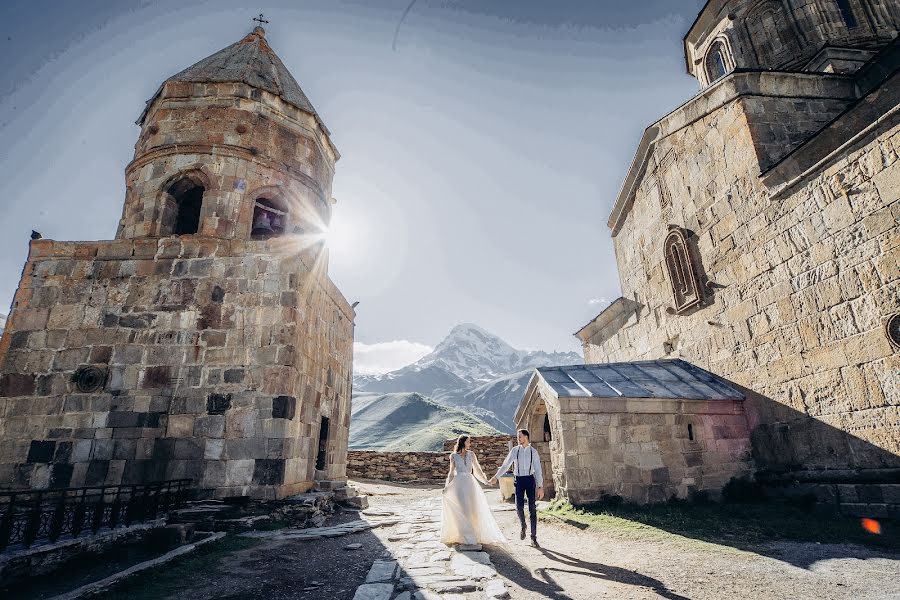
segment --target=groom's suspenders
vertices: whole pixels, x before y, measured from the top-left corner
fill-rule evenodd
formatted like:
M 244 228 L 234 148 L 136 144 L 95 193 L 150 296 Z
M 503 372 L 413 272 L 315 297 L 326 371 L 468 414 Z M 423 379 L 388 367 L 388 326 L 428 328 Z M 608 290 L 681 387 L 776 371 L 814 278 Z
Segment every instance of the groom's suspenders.
M 529 455 L 528 453 L 529 460 L 527 472 L 524 476 L 531 475 L 532 456 L 533 447 L 529 446 Z M 516 467 L 515 472 L 516 470 L 515 476 L 518 476 L 519 467 L 521 463 L 519 459 L 519 455 L 520 447 L 516 447 Z

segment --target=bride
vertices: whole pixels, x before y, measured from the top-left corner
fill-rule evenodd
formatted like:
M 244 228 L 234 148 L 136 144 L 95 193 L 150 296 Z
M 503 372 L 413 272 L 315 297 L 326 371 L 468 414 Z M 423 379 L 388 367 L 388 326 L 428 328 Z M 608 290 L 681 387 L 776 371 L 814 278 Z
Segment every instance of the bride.
M 471 441 L 468 436 L 462 434 L 457 440 L 454 451 L 450 456 L 450 467 L 443 493 L 443 499 L 440 541 L 446 544 L 504 544 L 506 541 L 494 518 L 484 493 L 476 481 L 487 484 L 487 480 L 474 452 L 470 451 Z

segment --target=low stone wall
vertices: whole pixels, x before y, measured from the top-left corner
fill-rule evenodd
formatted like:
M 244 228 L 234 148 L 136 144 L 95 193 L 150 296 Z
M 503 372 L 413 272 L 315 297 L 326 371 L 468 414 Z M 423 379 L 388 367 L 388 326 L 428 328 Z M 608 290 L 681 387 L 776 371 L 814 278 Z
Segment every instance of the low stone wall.
M 487 475 L 491 475 L 500 465 L 507 455 L 511 446 L 517 443 L 513 435 L 499 435 L 497 436 L 480 436 L 471 438 L 472 442 L 471 447 L 476 454 L 482 467 Z M 453 450 L 456 439 L 444 441 L 444 449 L 447 453 Z
M 390 452 L 359 450 L 348 450 L 348 477 L 355 478 L 400 482 L 440 482 L 446 478 L 449 467 L 447 454 L 452 451 L 455 440 L 447 440 L 444 444 L 445 452 Z M 510 436 L 482 436 L 472 438 L 472 450 L 478 455 L 479 461 L 487 476 L 493 475 L 508 453 L 509 444 L 514 439 Z
M 443 480 L 447 476 L 448 466 L 448 460 L 445 453 L 437 452 L 386 452 L 363 450 L 349 450 L 347 472 L 349 478 L 356 478 L 400 482 L 435 482 Z

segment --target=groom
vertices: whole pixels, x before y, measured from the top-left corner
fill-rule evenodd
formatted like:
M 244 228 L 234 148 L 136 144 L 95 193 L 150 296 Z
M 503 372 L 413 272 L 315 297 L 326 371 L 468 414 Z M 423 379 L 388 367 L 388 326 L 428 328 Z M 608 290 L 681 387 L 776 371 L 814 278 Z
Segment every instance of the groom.
M 524 501 L 527 494 L 531 531 L 531 542 L 534 547 L 539 547 L 536 536 L 537 514 L 535 500 L 535 490 L 537 494 L 537 499 L 543 499 L 543 479 L 539 453 L 530 443 L 529 431 L 522 429 L 518 431 L 519 445 L 511 449 L 506 458 L 494 477 L 488 482 L 492 485 L 496 484 L 497 478 L 507 471 L 511 465 L 515 463 L 514 473 L 515 477 L 515 495 L 516 507 L 521 526 L 520 539 L 525 540 L 526 528 L 524 509 Z

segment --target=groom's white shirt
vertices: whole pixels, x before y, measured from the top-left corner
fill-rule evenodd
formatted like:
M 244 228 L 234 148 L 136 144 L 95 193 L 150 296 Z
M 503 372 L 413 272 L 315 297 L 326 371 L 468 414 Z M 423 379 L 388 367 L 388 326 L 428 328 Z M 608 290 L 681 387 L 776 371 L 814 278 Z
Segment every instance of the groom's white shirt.
M 538 451 L 531 444 L 527 448 L 520 445 L 518 445 L 512 448 L 495 476 L 498 478 L 503 474 L 515 463 L 514 472 L 516 476 L 521 476 L 534 475 L 537 488 L 543 487 L 543 479 L 540 459 Z

